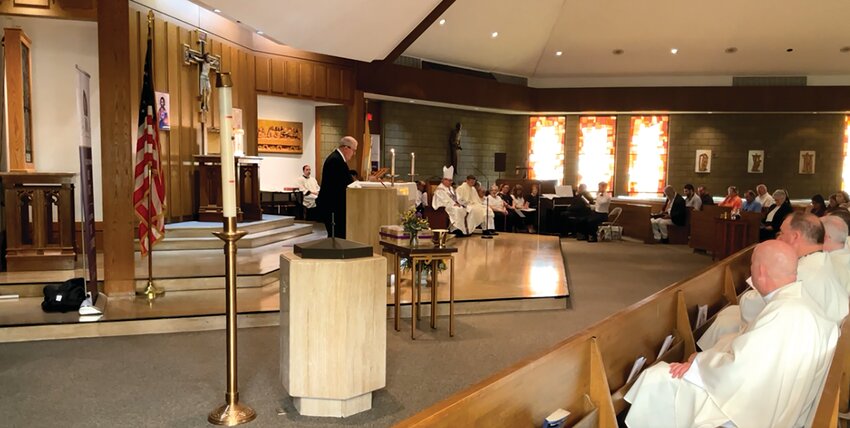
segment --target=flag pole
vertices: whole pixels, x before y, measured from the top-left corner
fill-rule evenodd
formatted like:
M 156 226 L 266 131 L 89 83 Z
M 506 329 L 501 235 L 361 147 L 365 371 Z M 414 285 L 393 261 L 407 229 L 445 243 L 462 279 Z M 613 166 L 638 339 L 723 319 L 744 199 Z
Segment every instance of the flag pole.
M 153 241 L 151 238 L 153 225 L 151 216 L 152 206 L 153 173 L 152 168 L 153 156 L 151 144 L 145 144 L 147 177 L 148 187 L 146 216 L 148 225 L 146 238 L 148 242 L 147 261 L 147 277 L 146 288 L 139 294 L 144 296 L 149 300 L 154 300 L 159 296 L 164 295 L 164 290 L 159 289 L 155 286 L 152 275 Z M 151 9 L 147 14 L 148 22 L 148 40 L 152 39 L 153 30 L 154 14 Z M 152 110 L 154 106 L 148 106 L 148 109 Z

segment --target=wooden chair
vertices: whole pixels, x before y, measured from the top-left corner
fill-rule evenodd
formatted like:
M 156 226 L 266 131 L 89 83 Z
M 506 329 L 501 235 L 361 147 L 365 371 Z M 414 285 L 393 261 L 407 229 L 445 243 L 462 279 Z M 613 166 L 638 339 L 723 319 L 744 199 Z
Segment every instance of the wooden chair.
M 438 208 L 436 210 L 429 206 L 423 208 L 423 215 L 428 221 L 430 229 L 449 229 L 450 224 L 450 220 L 449 216 L 443 207 Z

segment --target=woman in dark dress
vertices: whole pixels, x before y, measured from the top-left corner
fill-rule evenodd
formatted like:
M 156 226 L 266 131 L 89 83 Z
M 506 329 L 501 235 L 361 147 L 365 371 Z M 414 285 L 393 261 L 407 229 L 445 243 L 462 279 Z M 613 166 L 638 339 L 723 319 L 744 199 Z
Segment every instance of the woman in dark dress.
M 778 189 L 773 192 L 773 197 L 775 201 L 774 205 L 768 208 L 766 216 L 762 221 L 759 238 L 761 242 L 775 238 L 780 229 L 783 222 L 786 216 L 793 212 L 793 210 L 786 190 L 782 189 Z

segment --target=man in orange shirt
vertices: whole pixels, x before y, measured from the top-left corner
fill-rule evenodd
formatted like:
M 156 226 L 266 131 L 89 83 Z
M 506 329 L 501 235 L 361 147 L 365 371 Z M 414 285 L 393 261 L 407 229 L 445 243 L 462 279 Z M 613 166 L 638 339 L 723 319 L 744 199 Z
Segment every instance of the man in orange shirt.
M 733 211 L 740 211 L 742 205 L 742 201 L 738 194 L 736 186 L 729 186 L 727 190 L 727 195 L 725 199 L 718 206 L 725 207 L 731 207 Z

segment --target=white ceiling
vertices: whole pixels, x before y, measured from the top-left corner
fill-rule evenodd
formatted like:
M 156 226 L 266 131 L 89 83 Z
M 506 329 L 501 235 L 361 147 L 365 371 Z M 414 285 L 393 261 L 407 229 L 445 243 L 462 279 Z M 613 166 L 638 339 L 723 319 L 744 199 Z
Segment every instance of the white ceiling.
M 850 53 L 840 53 L 839 49 L 850 44 L 847 21 L 850 16 L 850 0 L 646 0 L 642 1 L 626 0 L 457 0 L 443 15 L 446 25 L 433 24 L 403 54 L 446 64 L 527 77 L 533 82 L 571 78 L 656 78 L 695 76 L 710 79 L 714 76 L 753 75 L 850 75 Z M 439 4 L 439 0 L 288 0 L 284 2 L 269 0 L 192 0 L 223 11 L 224 15 L 264 32 L 272 39 L 295 48 L 364 61 L 383 59 Z M 737 54 L 723 53 L 728 46 L 738 48 Z M 624 49 L 623 55 L 611 54 L 614 49 Z M 675 56 L 669 52 L 674 46 L 680 52 Z M 499 37 L 491 38 L 492 31 L 498 31 Z

